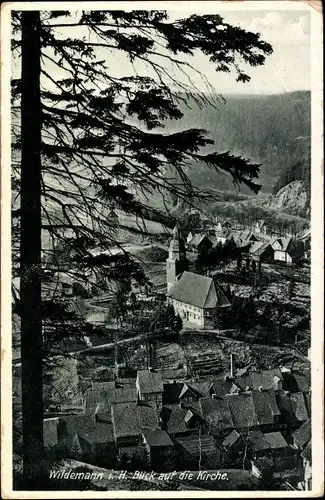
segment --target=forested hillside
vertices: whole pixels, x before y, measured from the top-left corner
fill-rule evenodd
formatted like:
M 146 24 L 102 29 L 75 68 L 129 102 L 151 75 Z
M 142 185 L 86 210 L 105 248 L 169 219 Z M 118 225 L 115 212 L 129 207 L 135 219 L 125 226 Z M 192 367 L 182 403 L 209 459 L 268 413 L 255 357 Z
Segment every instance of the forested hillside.
M 311 175 L 311 158 L 310 156 L 303 161 L 300 161 L 291 165 L 281 172 L 279 177 L 273 188 L 273 194 L 276 194 L 282 188 L 288 184 L 294 181 L 303 181 L 306 191 L 308 192 L 310 191 Z
M 190 109 L 183 104 L 182 109 L 184 116 L 180 121 L 170 121 L 166 126 L 166 131 L 170 132 L 190 127 L 198 127 L 206 129 L 215 143 L 215 147 L 219 152 L 227 151 L 244 156 L 254 162 L 262 164 L 260 179 L 263 191 L 271 193 L 280 175 L 288 171 L 293 172 L 296 164 L 307 161 L 310 156 L 310 126 L 311 121 L 310 98 L 310 91 L 300 91 L 278 95 L 265 96 L 261 95 L 237 96 L 225 96 L 225 101 L 219 101 L 218 110 L 207 104 L 200 109 L 194 101 L 190 102 Z M 208 184 L 218 189 L 232 189 L 231 181 L 228 177 L 209 171 L 204 167 L 200 168 L 196 165 L 196 169 L 191 172 L 191 179 L 198 185 L 202 186 Z M 248 189 L 242 189 L 244 193 L 248 193 Z

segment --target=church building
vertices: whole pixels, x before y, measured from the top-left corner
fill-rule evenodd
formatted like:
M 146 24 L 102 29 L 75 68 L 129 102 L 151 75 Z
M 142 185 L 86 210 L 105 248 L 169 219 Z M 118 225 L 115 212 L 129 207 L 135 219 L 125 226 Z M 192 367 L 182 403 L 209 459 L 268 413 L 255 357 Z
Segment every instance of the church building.
M 186 257 L 185 245 L 179 234 L 178 228 L 176 226 L 170 245 L 169 252 L 169 256 L 166 263 L 167 279 L 167 301 L 174 306 L 175 312 L 179 314 L 183 321 L 184 326 L 201 329 L 208 328 L 213 328 L 213 317 L 217 308 L 230 308 L 231 304 L 230 299 L 221 287 L 217 282 L 215 277 L 204 276 L 194 273 L 188 271 L 188 261 Z

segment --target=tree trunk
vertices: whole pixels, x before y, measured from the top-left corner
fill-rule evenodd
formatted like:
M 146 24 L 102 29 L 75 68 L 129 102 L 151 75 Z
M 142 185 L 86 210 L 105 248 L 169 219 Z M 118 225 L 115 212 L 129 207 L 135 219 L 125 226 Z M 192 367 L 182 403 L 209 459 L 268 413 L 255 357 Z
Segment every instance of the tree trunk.
M 23 466 L 24 486 L 30 488 L 35 487 L 34 480 L 36 471 L 40 470 L 43 448 L 43 413 L 42 390 L 42 324 L 40 311 L 41 301 L 41 114 L 40 91 L 40 17 L 38 11 L 22 11 L 22 59 L 21 82 L 22 89 L 21 104 L 21 225 L 20 258 L 21 281 L 20 286 L 21 310 L 21 349 L 22 371 L 22 415 L 23 437 Z

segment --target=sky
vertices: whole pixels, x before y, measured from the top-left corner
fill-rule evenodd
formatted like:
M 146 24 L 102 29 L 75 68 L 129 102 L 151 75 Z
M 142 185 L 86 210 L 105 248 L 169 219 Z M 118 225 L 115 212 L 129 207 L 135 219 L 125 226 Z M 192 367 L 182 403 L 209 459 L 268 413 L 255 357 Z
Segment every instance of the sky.
M 212 12 L 211 7 L 215 2 L 202 2 L 201 6 L 209 3 L 209 9 L 191 10 L 168 10 L 170 20 L 183 18 L 195 13 L 218 13 L 230 24 L 239 26 L 248 31 L 260 33 L 261 39 L 271 44 L 273 48 L 273 54 L 266 56 L 265 65 L 256 68 L 247 66 L 242 66 L 251 77 L 251 81 L 246 83 L 236 82 L 236 74 L 217 73 L 207 57 L 201 54 L 193 57 L 181 55 L 182 60 L 194 64 L 207 78 L 217 93 L 225 95 L 234 94 L 273 94 L 284 93 L 299 90 L 310 90 L 311 85 L 310 78 L 311 49 L 310 44 L 310 12 L 306 10 L 285 10 L 279 9 L 281 2 L 274 2 L 279 7 L 271 11 L 267 10 L 235 9 L 230 10 L 223 8 L 221 12 L 216 8 Z M 120 51 L 118 59 L 104 49 L 99 49 L 98 57 L 106 60 L 111 74 L 117 77 L 134 74 L 134 68 L 141 75 L 156 76 L 140 61 L 133 66 L 126 57 Z M 164 59 L 162 61 L 168 73 L 182 81 L 187 82 L 174 67 Z M 204 86 L 201 78 L 194 74 L 190 74 L 192 79 L 197 87 L 204 91 Z M 62 77 L 57 68 L 52 68 L 54 79 Z M 63 28 L 62 34 L 72 36 L 71 28 Z M 73 28 L 73 35 L 77 37 L 77 28 Z M 80 31 L 80 35 L 85 35 Z
M 251 81 L 245 84 L 236 82 L 234 76 L 215 72 L 210 62 L 201 58 L 194 62 L 216 87 L 218 92 L 230 94 L 232 93 L 265 94 L 284 93 L 297 90 L 310 90 L 310 13 L 305 10 L 297 10 L 283 11 L 279 10 L 267 11 L 229 11 L 219 12 L 225 21 L 233 25 L 237 25 L 248 31 L 260 33 L 262 39 L 273 46 L 273 54 L 266 57 L 265 65 L 257 68 L 248 67 L 248 73 L 251 77 Z M 176 12 L 171 13 L 171 18 L 185 17 L 189 12 Z

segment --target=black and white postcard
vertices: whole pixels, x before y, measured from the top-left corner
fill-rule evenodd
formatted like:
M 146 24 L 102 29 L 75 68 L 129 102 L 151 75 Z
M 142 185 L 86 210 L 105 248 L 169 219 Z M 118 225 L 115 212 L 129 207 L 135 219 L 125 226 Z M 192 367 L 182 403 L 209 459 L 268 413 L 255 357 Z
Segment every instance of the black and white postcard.
M 294 497 L 323 496 L 323 396 L 323 51 L 321 2 L 286 1 L 88 2 L 7 2 L 1 8 L 1 214 L 2 496 L 9 499 L 83 498 Z

